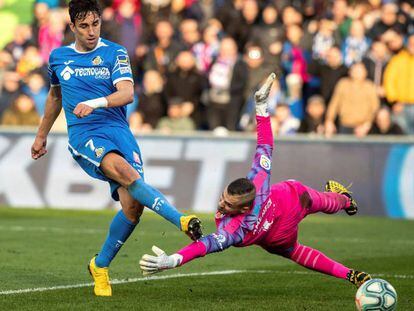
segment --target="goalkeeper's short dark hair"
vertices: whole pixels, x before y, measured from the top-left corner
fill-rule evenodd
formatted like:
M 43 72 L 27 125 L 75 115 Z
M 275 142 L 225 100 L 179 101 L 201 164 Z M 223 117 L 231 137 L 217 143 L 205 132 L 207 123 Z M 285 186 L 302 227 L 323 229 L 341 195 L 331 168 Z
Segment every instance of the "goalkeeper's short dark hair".
M 101 9 L 97 1 L 98 0 L 71 0 L 69 3 L 69 12 L 70 18 L 72 23 L 75 23 L 76 20 L 82 20 L 91 12 L 98 15 L 100 18 L 101 14 Z
M 255 198 L 256 190 L 254 183 L 250 180 L 246 178 L 238 178 L 230 183 L 227 187 L 227 192 L 229 195 L 233 195 L 240 196 L 240 200 L 241 200 L 240 204 L 247 206 L 250 206 L 253 202 Z

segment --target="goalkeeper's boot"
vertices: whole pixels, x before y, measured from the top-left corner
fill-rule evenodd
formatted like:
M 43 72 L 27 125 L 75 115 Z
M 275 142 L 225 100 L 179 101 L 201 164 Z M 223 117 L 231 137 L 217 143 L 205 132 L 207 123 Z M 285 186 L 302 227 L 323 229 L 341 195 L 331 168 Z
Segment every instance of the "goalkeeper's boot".
M 181 226 L 181 230 L 187 234 L 191 239 L 195 241 L 199 239 L 203 236 L 201 224 L 201 222 L 196 215 L 189 215 L 187 216 L 181 216 L 180 221 Z
M 351 216 L 356 214 L 358 210 L 357 204 L 355 200 L 352 198 L 351 194 L 352 192 L 348 189 L 350 186 L 346 187 L 338 182 L 331 180 L 327 181 L 327 182 L 325 186 L 325 190 L 328 192 L 332 192 L 341 194 L 347 196 L 350 200 L 350 206 L 346 208 L 345 207 L 345 212 L 349 215 Z
M 347 277 L 348 281 L 349 281 L 358 287 L 358 288 L 367 281 L 372 279 L 372 278 L 368 273 L 364 272 L 362 272 L 351 269 L 347 274 Z
M 112 296 L 112 289 L 109 280 L 109 274 L 107 266 L 103 268 L 97 267 L 95 262 L 96 256 L 94 256 L 90 261 L 88 265 L 88 269 L 94 281 L 94 292 L 96 296 Z

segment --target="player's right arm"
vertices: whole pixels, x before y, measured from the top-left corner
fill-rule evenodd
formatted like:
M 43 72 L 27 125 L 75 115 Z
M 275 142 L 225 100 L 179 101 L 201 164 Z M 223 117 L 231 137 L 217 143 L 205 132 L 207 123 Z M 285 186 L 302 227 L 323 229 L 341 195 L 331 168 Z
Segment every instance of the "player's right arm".
M 43 156 L 43 155 L 47 153 L 46 145 L 47 143 L 47 136 L 55 121 L 59 115 L 62 108 L 62 100 L 61 89 L 59 85 L 55 85 L 50 87 L 49 93 L 46 100 L 46 104 L 44 116 L 41 122 L 34 142 L 31 149 L 31 154 L 33 159 L 36 160 Z
M 237 224 L 231 224 L 230 226 L 235 225 L 235 230 L 229 230 L 220 229 L 215 233 L 203 237 L 199 240 L 187 245 L 174 254 L 168 256 L 164 251 L 155 246 L 152 249 L 156 256 L 146 254 L 141 257 L 140 264 L 141 269 L 144 275 L 149 275 L 160 272 L 167 269 L 172 269 L 183 265 L 195 259 L 211 253 L 223 251 L 233 245 L 240 243 L 243 239 L 244 235 L 244 231 L 241 222 Z

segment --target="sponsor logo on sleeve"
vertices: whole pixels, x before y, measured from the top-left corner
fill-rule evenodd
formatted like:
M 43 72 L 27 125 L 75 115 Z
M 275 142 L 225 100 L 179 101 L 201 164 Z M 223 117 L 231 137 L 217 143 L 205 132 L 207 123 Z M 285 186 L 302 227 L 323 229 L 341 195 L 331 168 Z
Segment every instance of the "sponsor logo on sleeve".
M 267 156 L 263 155 L 261 155 L 260 160 L 260 165 L 262 168 L 266 170 L 270 170 L 271 168 L 271 161 Z
M 116 61 L 113 73 L 117 72 L 118 70 L 120 73 L 121 74 L 130 74 L 132 73 L 128 55 L 118 55 Z

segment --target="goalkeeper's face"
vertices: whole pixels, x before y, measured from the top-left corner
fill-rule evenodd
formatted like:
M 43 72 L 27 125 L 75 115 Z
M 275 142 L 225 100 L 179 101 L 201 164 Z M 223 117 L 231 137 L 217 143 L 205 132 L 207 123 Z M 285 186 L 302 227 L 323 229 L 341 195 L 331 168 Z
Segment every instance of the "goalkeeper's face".
M 76 19 L 74 23 L 70 23 L 71 29 L 74 33 L 78 49 L 79 47 L 84 51 L 88 51 L 93 50 L 96 46 L 98 42 L 100 36 L 101 26 L 101 19 L 99 15 L 93 12 L 89 12 L 83 19 Z
M 221 195 L 219 201 L 218 207 L 218 211 L 223 214 L 234 215 L 238 214 L 242 214 L 250 210 L 250 208 L 251 202 L 246 202 L 246 195 L 229 194 L 227 191 L 227 186 L 226 188 Z

